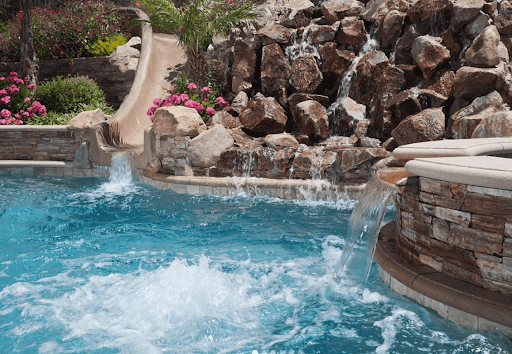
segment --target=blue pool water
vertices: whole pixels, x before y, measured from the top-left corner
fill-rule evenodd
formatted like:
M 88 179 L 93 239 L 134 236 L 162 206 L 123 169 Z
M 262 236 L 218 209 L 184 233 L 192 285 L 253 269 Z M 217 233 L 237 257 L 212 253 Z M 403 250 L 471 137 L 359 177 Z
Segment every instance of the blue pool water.
M 241 195 L 230 197 L 180 195 L 129 182 L 113 183 L 106 180 L 43 178 L 0 178 L 0 353 L 346 353 L 511 353 L 511 342 L 498 332 L 481 332 L 458 326 L 411 301 L 394 293 L 380 280 L 374 264 L 366 288 L 351 281 L 349 274 L 338 283 L 332 274 L 344 245 L 344 235 L 354 202 L 285 201 L 269 197 Z M 390 208 L 384 219 L 391 220 L 394 212 Z

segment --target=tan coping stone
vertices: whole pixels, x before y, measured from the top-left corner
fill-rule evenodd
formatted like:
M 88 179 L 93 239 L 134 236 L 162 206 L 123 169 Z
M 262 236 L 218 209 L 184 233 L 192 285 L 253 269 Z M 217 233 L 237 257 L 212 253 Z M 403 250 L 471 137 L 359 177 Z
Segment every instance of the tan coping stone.
M 422 305 L 431 308 L 444 317 L 448 318 L 457 323 L 471 326 L 476 329 L 497 329 L 512 339 L 512 297 L 488 290 L 441 273 L 426 265 L 417 266 L 406 262 L 398 253 L 395 240 L 396 230 L 394 223 L 390 222 L 381 229 L 375 253 L 375 259 L 379 266 L 379 272 L 383 281 L 390 285 L 393 290 L 415 300 Z
M 406 162 L 405 168 L 408 172 L 421 177 L 426 177 L 440 180 L 477 186 L 507 190 L 512 192 L 512 159 L 508 159 L 488 156 L 472 156 L 468 157 L 421 158 Z
M 72 168 L 72 162 L 56 161 L 44 161 L 22 160 L 0 160 L 0 168 L 5 167 L 14 167 L 12 168 L 21 167 L 19 168 L 26 167 L 45 167 L 68 168 Z
M 416 143 L 400 146 L 393 151 L 393 158 L 400 160 L 411 160 L 417 158 L 444 157 L 469 156 L 487 155 L 491 154 L 512 152 L 512 138 L 508 137 L 500 137 L 496 138 L 466 139 L 447 140 L 433 141 Z
M 8 125 L 0 127 L 0 134 L 4 132 L 12 133 L 13 132 L 22 132 L 20 133 L 27 132 L 60 132 L 68 130 L 66 126 L 58 125 L 31 125 L 11 126 Z

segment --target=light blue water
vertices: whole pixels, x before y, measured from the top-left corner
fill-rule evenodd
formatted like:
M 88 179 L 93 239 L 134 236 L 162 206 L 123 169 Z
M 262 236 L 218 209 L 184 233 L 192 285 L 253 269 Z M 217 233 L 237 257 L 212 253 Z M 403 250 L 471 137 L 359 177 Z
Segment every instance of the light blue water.
M 0 353 L 342 353 L 510 353 L 510 341 L 497 332 L 476 332 L 472 329 L 458 326 L 392 291 L 379 279 L 374 265 L 365 289 L 344 277 L 339 284 L 332 275 L 343 246 L 346 227 L 354 202 L 294 202 L 265 197 L 227 197 L 179 195 L 128 182 L 115 184 L 102 180 L 34 178 L 19 179 L 0 178 Z M 385 218 L 389 221 L 394 215 L 390 209 Z

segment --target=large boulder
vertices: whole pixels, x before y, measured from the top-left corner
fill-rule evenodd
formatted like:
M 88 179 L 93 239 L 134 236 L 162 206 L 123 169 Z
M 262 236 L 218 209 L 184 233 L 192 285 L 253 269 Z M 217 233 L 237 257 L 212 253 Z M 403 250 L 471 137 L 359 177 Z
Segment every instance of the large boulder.
M 402 30 L 402 27 L 407 13 L 396 10 L 391 10 L 384 17 L 380 26 L 377 34 L 377 38 L 383 48 L 393 47 L 396 43 Z
M 173 106 L 169 107 L 163 107 L 159 108 L 155 111 L 153 125 L 152 129 L 155 135 L 164 136 L 169 136 L 173 137 L 178 136 L 196 137 L 201 133 L 206 130 L 206 126 L 201 117 L 195 109 L 181 106 Z
M 338 23 L 330 25 L 322 25 L 312 24 L 307 27 L 304 31 L 302 36 L 303 36 L 302 40 L 314 45 L 322 44 L 327 42 L 334 41 L 336 33 L 338 30 Z
M 298 28 L 307 26 L 311 21 L 313 15 L 314 5 L 311 1 L 307 0 L 289 0 L 284 4 L 285 12 L 280 22 L 281 25 L 292 28 Z
M 216 112 L 207 122 L 208 127 L 209 126 L 217 124 L 224 126 L 227 129 L 232 129 L 241 126 L 241 123 L 237 116 L 236 118 L 228 112 L 223 110 L 223 111 Z
M 428 35 L 420 36 L 415 39 L 413 44 L 411 54 L 421 70 L 425 79 L 429 78 L 439 66 L 451 58 L 450 51 L 440 43 L 443 41 L 440 37 L 435 37 Z
M 338 32 L 336 37 L 336 41 L 341 44 L 346 45 L 360 46 L 367 41 L 367 33 L 364 22 L 356 17 L 346 17 L 341 20 Z
M 462 26 L 468 23 L 477 16 L 480 12 L 484 5 L 484 0 L 456 0 L 452 9 L 451 26 L 452 30 L 455 32 L 459 31 Z
M 80 113 L 76 116 L 70 120 L 66 127 L 71 130 L 76 130 L 89 129 L 92 125 L 102 122 L 106 121 L 106 118 L 102 110 L 98 108 L 98 109 L 91 111 L 85 111 Z
M 283 133 L 279 134 L 270 134 L 265 137 L 265 144 L 269 147 L 277 151 L 287 148 L 292 148 L 290 149 L 296 150 L 299 145 L 298 141 L 291 135 L 287 133 Z
M 354 129 L 357 125 L 357 124 L 366 120 L 366 106 L 358 103 L 349 97 L 338 99 L 336 107 L 334 110 L 334 114 L 331 118 L 331 135 L 348 136 L 354 133 Z
M 261 44 L 264 45 L 274 44 L 275 43 L 286 44 L 290 42 L 290 38 L 293 32 L 293 30 L 280 25 L 273 25 L 271 26 L 267 26 L 260 28 L 257 32 L 257 37 Z
M 512 111 L 507 111 L 505 112 L 499 112 L 489 115 L 482 119 L 482 120 L 475 129 L 471 137 L 472 138 L 480 138 L 503 137 L 512 137 Z
M 497 91 L 493 91 L 487 95 L 474 99 L 471 104 L 459 110 L 450 116 L 446 129 L 445 137 L 456 139 L 466 139 L 471 138 L 473 132 L 480 122 L 487 116 L 495 113 L 509 110 L 508 106 L 503 101 L 503 99 Z
M 512 34 L 512 5 L 508 0 L 503 1 L 499 2 L 498 7 L 498 15 L 494 17 L 494 23 L 498 30 L 500 34 Z
M 266 98 L 261 95 L 257 95 L 251 99 L 248 105 L 240 113 L 239 118 L 244 127 L 255 134 L 261 135 L 281 133 L 285 131 L 287 119 L 285 111 L 273 97 Z
M 377 83 L 384 71 L 389 64 L 388 59 L 384 52 L 376 50 L 369 53 L 361 58 L 355 69 L 356 72 L 352 80 L 349 95 L 360 104 L 369 104 L 377 88 L 376 81 Z
M 203 132 L 189 142 L 188 157 L 189 162 L 192 167 L 210 167 L 215 165 L 219 159 L 222 153 L 232 148 L 234 144 L 234 140 L 225 128 L 221 125 L 214 125 L 212 128 Z
M 254 77 L 257 58 L 256 52 L 241 38 L 235 39 L 232 70 L 232 91 L 236 93 L 243 90 L 247 90 L 251 88 Z
M 125 74 L 128 72 L 132 72 L 134 76 L 137 68 L 140 55 L 140 51 L 127 43 L 124 45 L 119 46 L 109 55 L 109 64 L 117 68 L 121 73 Z
M 498 48 L 500 43 L 500 35 L 495 26 L 489 26 L 474 39 L 471 45 L 466 51 L 465 56 L 466 65 L 477 67 L 496 67 L 500 62 L 500 58 Z
M 471 99 L 485 95 L 495 90 L 498 79 L 505 75 L 505 69 L 501 64 L 496 68 L 479 68 L 467 66 L 463 66 L 456 72 L 454 84 L 454 97 L 459 97 Z
M 310 55 L 307 55 L 296 58 L 291 69 L 291 74 L 290 79 L 291 83 L 296 90 L 300 92 L 313 93 L 318 87 L 321 83 L 323 79 L 323 75 L 318 67 L 314 56 Z
M 422 111 L 405 119 L 392 131 L 391 135 L 399 145 L 403 145 L 426 141 L 440 140 L 443 136 L 445 128 L 445 116 L 441 108 L 430 108 Z
M 336 0 L 328 0 L 321 4 L 322 11 L 325 18 L 327 20 L 331 23 L 338 21 L 348 16 L 358 16 L 365 7 L 363 3 L 359 1 L 355 0 L 340 1 Z
M 409 9 L 409 1 L 405 0 L 370 0 L 367 4 L 366 8 L 361 14 L 362 19 L 368 22 L 377 22 L 381 23 L 382 21 L 390 11 L 396 10 L 406 15 Z
M 355 57 L 355 52 L 346 50 L 341 51 L 337 49 L 337 44 L 333 42 L 329 42 L 322 45 L 319 49 L 319 55 L 323 62 L 321 69 L 322 73 L 328 73 L 333 75 L 339 78 L 343 77 L 346 70 L 350 65 L 352 61 Z
M 453 8 L 454 2 L 453 0 L 419 0 L 414 2 L 411 6 L 409 10 L 408 15 L 413 22 L 418 22 L 430 17 L 435 14 L 446 10 L 450 10 Z
M 296 119 L 297 124 L 300 130 L 307 135 L 313 140 L 326 140 L 329 136 L 329 128 L 327 110 L 323 105 L 313 100 L 310 100 L 299 103 L 296 107 L 297 112 Z
M 272 44 L 263 47 L 262 51 L 261 68 L 261 84 L 263 93 L 268 96 L 274 96 L 283 89 L 287 88 L 289 84 L 290 72 L 290 66 L 286 57 L 278 44 Z

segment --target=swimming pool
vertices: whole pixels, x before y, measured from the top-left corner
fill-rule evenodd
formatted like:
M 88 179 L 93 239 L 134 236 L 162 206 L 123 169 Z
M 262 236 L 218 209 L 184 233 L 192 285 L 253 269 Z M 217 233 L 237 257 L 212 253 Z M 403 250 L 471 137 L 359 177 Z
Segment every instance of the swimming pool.
M 344 235 L 354 201 L 286 201 L 268 197 L 239 195 L 231 197 L 181 195 L 130 182 L 114 183 L 105 180 L 48 178 L 0 178 L 0 352 L 7 353 L 329 353 L 511 353 L 509 340 L 498 332 L 481 332 L 458 326 L 410 300 L 394 293 L 380 280 L 374 264 L 366 289 L 346 279 L 336 282 L 332 274 L 344 244 Z M 386 220 L 393 218 L 393 210 L 388 210 Z

